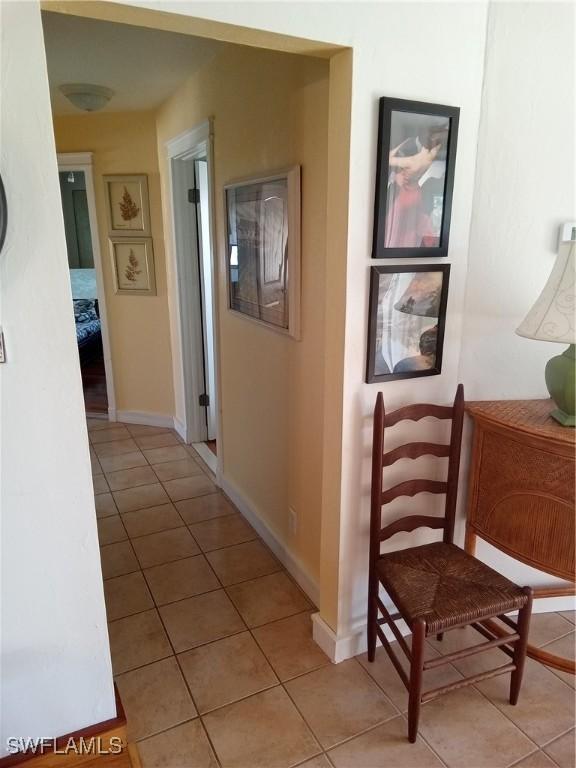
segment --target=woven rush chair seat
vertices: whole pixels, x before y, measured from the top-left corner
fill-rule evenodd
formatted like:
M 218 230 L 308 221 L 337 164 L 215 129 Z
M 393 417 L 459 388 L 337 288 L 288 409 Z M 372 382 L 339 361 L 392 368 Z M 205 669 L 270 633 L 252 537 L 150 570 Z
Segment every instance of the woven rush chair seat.
M 426 626 L 426 636 L 437 634 L 449 629 L 520 609 L 526 605 L 528 597 L 523 590 L 500 574 L 453 544 L 438 542 L 381 555 L 376 565 L 376 569 L 393 601 L 410 626 L 418 618 L 424 619 Z

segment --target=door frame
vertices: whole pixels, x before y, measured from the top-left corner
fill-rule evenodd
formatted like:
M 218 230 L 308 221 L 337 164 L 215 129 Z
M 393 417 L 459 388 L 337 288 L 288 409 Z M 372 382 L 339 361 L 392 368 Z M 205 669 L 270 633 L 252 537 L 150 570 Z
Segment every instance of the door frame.
M 102 260 L 101 255 L 95 196 L 93 169 L 93 154 L 89 152 L 81 152 L 77 153 L 57 153 L 58 172 L 75 171 L 84 173 L 85 177 L 88 212 L 97 289 L 100 319 L 108 404 L 108 419 L 116 422 L 116 403 L 108 319 Z
M 219 358 L 217 268 L 215 253 L 213 150 L 212 119 L 209 119 L 165 142 L 168 171 L 172 245 L 171 271 L 173 275 L 171 304 L 174 308 L 173 332 L 178 337 L 174 347 L 174 373 L 182 394 L 181 412 L 175 419 L 175 427 L 186 443 L 201 445 L 200 452 L 219 480 L 221 468 L 222 440 L 220 410 L 220 383 Z M 190 253 L 197 253 L 198 239 L 191 238 L 184 225 L 190 214 L 190 204 L 186 197 L 187 188 L 183 174 L 179 173 L 179 162 L 203 158 L 207 161 L 209 205 L 209 223 L 212 269 L 211 282 L 213 314 L 213 342 L 214 358 L 216 437 L 218 448 L 218 457 L 214 456 L 209 450 L 203 451 L 204 446 L 205 414 L 204 407 L 197 405 L 199 396 L 204 393 L 204 361 L 202 326 L 198 327 L 198 313 L 194 308 L 200 306 L 200 268 L 197 275 L 190 272 Z

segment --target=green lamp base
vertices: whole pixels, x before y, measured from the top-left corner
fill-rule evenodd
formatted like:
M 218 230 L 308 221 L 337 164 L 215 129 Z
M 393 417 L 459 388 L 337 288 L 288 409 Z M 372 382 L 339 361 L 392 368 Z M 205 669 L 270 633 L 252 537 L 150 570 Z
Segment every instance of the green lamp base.
M 563 411 L 559 409 L 554 409 L 556 410 L 551 411 L 550 416 L 560 423 L 562 426 L 569 427 L 576 427 L 576 417 L 572 414 L 568 414 Z
M 558 407 L 550 415 L 563 426 L 570 427 L 576 426 L 576 346 L 572 343 L 564 353 L 550 359 L 546 365 L 545 374 L 546 383 L 550 396 Z

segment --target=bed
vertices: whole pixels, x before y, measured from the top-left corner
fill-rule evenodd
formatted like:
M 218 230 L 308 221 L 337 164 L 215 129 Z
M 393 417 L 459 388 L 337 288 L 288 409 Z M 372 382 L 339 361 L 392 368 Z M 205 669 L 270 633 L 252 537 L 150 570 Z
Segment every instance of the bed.
M 102 353 L 101 321 L 99 316 L 98 303 L 98 299 L 73 299 L 77 342 L 81 362 L 87 362 Z

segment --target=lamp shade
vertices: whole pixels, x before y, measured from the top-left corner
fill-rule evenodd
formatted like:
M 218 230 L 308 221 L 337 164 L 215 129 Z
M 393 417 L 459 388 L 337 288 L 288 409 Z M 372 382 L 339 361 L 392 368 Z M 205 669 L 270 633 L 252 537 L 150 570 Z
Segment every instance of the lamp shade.
M 576 251 L 576 241 L 561 242 L 555 264 L 546 284 L 537 300 L 516 331 L 518 335 L 533 339 L 571 344 L 576 343 L 575 320 L 574 316 L 575 308 L 575 289 L 576 271 L 575 267 Z
M 394 306 L 395 310 L 408 314 L 435 318 L 439 317 L 443 272 L 416 272 L 402 296 Z

